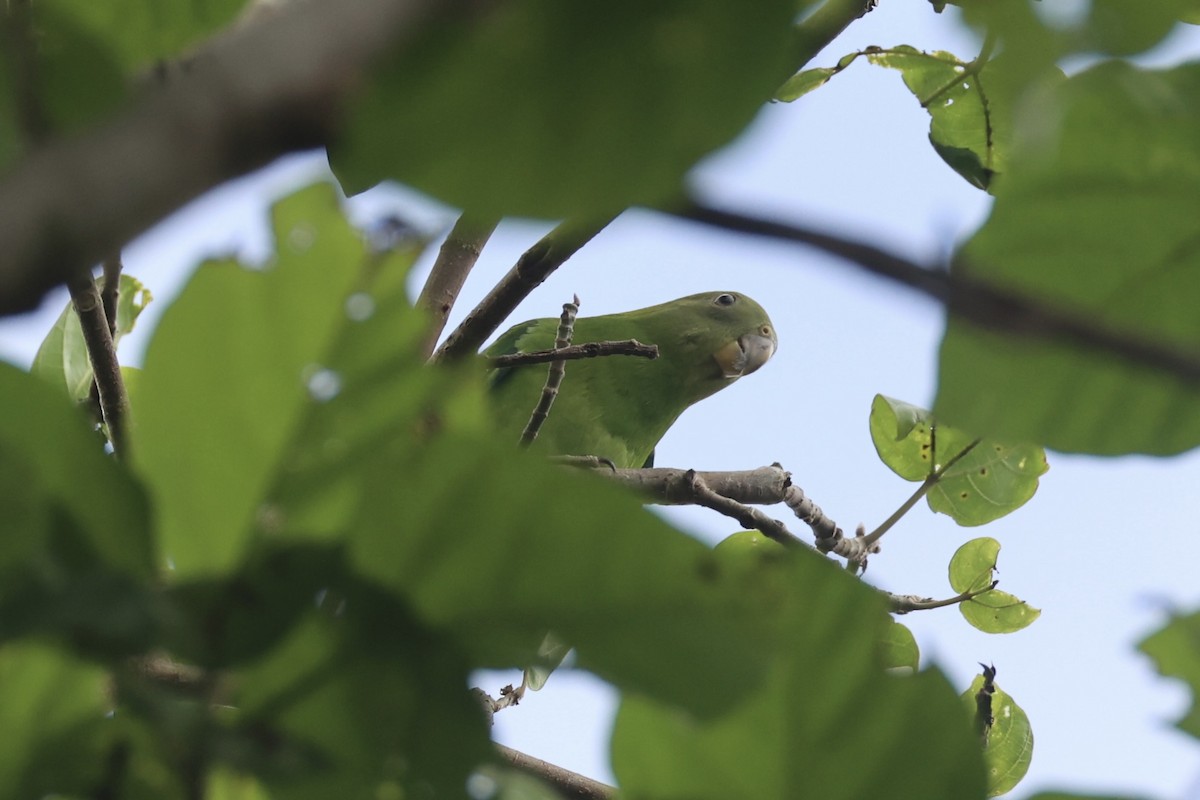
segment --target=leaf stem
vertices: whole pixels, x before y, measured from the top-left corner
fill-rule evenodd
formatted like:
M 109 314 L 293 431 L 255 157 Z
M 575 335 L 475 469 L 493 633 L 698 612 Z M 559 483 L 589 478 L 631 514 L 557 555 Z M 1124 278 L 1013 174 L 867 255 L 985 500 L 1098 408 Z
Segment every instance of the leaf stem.
M 935 469 L 925 479 L 911 496 L 891 515 L 873 531 L 864 537 L 865 542 L 868 546 L 873 545 L 889 530 L 922 498 L 938 483 L 948 470 L 980 444 L 982 438 L 976 438 L 941 466 L 936 465 L 937 452 L 936 447 L 936 425 L 932 425 L 930 429 L 931 445 L 931 455 Z

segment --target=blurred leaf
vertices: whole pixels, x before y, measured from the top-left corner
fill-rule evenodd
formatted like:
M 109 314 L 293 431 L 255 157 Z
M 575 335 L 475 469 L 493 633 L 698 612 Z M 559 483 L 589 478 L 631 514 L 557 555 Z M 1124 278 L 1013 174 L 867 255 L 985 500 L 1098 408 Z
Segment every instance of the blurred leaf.
M 770 679 L 726 715 L 707 722 L 639 696 L 624 695 L 612 741 L 613 765 L 625 797 L 686 797 L 692 800 L 739 797 L 770 798 L 820 797 L 825 799 L 880 797 L 929 800 L 983 796 L 983 778 L 978 745 L 963 717 L 955 691 L 933 670 L 903 678 L 885 675 L 881 666 L 881 643 L 890 621 L 876 596 L 849 575 L 812 553 L 796 552 L 797 558 L 774 564 L 785 579 L 771 583 L 769 593 L 747 588 L 779 622 L 776 658 Z M 855 756 L 870 751 L 870 760 Z
M 232 569 L 255 537 L 273 526 L 273 510 L 263 502 L 270 487 L 290 464 L 280 458 L 300 435 L 303 417 L 337 390 L 338 377 L 324 366 L 348 329 L 357 324 L 346 309 L 347 297 L 383 274 L 404 274 L 414 254 L 406 251 L 387 258 L 366 253 L 361 237 L 343 218 L 332 186 L 320 184 L 292 195 L 274 206 L 272 217 L 278 247 L 275 262 L 259 272 L 228 261 L 204 264 L 162 319 L 149 348 L 136 404 L 135 463 L 156 498 L 162 542 L 180 578 L 210 575 Z M 419 320 L 408 317 L 414 340 Z
M 987 736 L 983 751 L 988 783 L 987 796 L 994 797 L 1011 791 L 1025 776 L 1031 763 L 1033 747 L 1033 736 L 1029 719 L 1021 707 L 996 684 L 992 684 L 995 690 L 991 697 L 991 711 L 993 722 Z M 981 674 L 975 678 L 970 687 L 962 696 L 963 704 L 973 716 L 976 712 L 976 695 L 984 684 L 984 678 Z
M 873 400 L 870 421 L 872 439 L 880 459 L 899 476 L 912 481 L 925 480 L 952 459 L 956 459 L 929 491 L 928 502 L 932 510 L 949 515 L 961 525 L 972 526 L 984 524 L 1014 511 L 1030 499 L 1038 488 L 1038 478 L 1048 470 L 1044 450 L 1029 445 L 1011 446 L 987 440 L 973 444 L 975 439 L 961 430 L 935 423 L 930 411 L 878 394 Z M 955 458 L 969 448 L 965 455 Z
M 4 46 L 14 57 L 0 59 L 0 169 L 5 167 L 36 142 L 52 136 L 75 132 L 115 109 L 126 97 L 126 87 L 119 67 L 108 45 L 87 31 L 74 16 L 51 2 L 25 3 L 25 8 L 6 11 L 16 26 L 26 17 L 28 29 L 24 34 L 15 32 Z M 29 47 L 18 44 L 23 39 Z
M 247 5 L 247 0 L 189 0 L 183 3 L 164 3 L 157 0 L 108 0 L 99 3 L 88 0 L 39 0 L 39 4 L 51 7 L 106 46 L 121 64 L 126 75 L 131 76 L 154 65 L 159 61 L 180 56 L 188 45 L 192 45 L 234 20 L 238 12 Z
M 453 646 L 421 626 L 390 596 L 363 585 L 342 583 L 340 601 L 313 611 L 280 645 L 241 673 L 233 702 L 238 710 L 234 726 L 249 734 L 240 766 L 257 770 L 273 795 L 302 800 L 341 797 L 459 796 L 473 767 L 491 757 L 483 711 L 466 690 L 468 669 Z
M 30 372 L 64 389 L 73 400 L 82 401 L 89 395 L 93 379 L 93 372 L 82 333 L 80 321 L 72 301 L 68 301 L 66 306 L 37 351 Z M 150 291 L 137 279 L 122 273 L 117 308 L 117 321 L 114 343 L 118 345 L 121 338 L 133 330 L 137 318 L 153 298 Z M 98 288 L 103 289 L 104 281 L 102 276 L 97 282 Z
M 156 556 L 150 536 L 147 508 L 143 493 L 124 466 L 103 453 L 101 441 L 66 397 L 43 381 L 6 364 L 0 363 L 0 395 L 6 412 L 0 416 L 0 462 L 11 460 L 25 471 L 21 480 L 12 486 L 43 495 L 62 510 L 84 535 L 100 564 L 135 578 L 148 578 L 153 572 Z
M 1114 55 L 1134 55 L 1153 48 L 1166 37 L 1180 20 L 1197 14 L 1196 0 L 1142 0 L 1135 5 L 1119 0 L 1093 0 L 1080 43 L 1081 48 L 1094 49 Z
M 1024 628 L 1031 624 L 1039 617 L 1041 612 L 1008 593 L 992 589 L 958 604 L 960 611 L 970 624 L 980 630 L 990 633 L 1010 633 Z M 1000 546 L 999 542 L 989 537 L 982 537 L 970 541 L 961 546 L 952 558 L 949 567 L 949 579 L 952 587 L 957 593 L 979 592 L 992 584 Z
M 1174 615 L 1162 629 L 1149 636 L 1139 644 L 1139 649 L 1153 660 L 1159 673 L 1165 676 L 1180 678 L 1190 687 L 1193 698 L 1193 704 L 1184 717 L 1176 723 L 1179 728 L 1195 737 L 1200 738 L 1200 706 L 1195 702 L 1200 695 L 1200 611 L 1184 615 Z
M 239 774 L 225 769 L 217 769 L 210 772 L 207 777 L 205 783 L 206 794 L 204 800 L 271 800 L 271 796 L 266 791 L 260 782 L 251 776 Z
M 77 661 L 44 644 L 10 644 L 0 647 L 0 738 L 5 744 L 0 750 L 0 786 L 8 797 L 82 796 L 98 785 L 102 777 L 108 743 L 106 739 L 114 724 L 104 719 L 108 704 L 106 697 L 107 676 L 100 668 Z
M 915 672 L 919 667 L 920 654 L 916 640 L 912 633 L 906 626 L 893 620 L 891 625 L 887 627 L 882 643 L 883 664 L 886 669 L 893 670 L 909 670 Z
M 1200 65 L 1193 64 L 1162 72 L 1144 71 L 1126 64 L 1108 62 L 1074 77 L 1043 97 L 1041 128 L 1032 132 L 1011 161 L 1010 174 L 996 186 L 997 198 L 989 221 L 965 246 L 954 271 L 1029 295 L 1054 308 L 1135 337 L 1174 345 L 1189 353 L 1200 338 L 1200 248 L 1196 247 L 1195 219 L 1200 215 L 1200 109 L 1192 100 L 1200 91 Z M 940 419 L 1010 439 L 1037 442 L 1064 451 L 1112 454 L 1135 452 L 1162 454 L 1181 452 L 1200 443 L 1200 416 L 1184 412 L 1200 400 L 1194 387 L 1163 373 L 1080 347 L 991 333 L 951 316 L 941 350 L 937 414 Z
M 473 774 L 468 785 L 468 794 L 472 797 L 486 797 L 492 800 L 562 800 L 562 796 L 541 781 L 514 768 L 504 768 L 492 766 L 485 766 Z
M 343 141 L 331 152 L 331 162 L 346 192 L 358 192 L 386 178 L 410 184 L 451 204 L 487 213 L 556 217 L 597 215 L 636 204 L 658 204 L 679 192 L 683 175 L 704 155 L 737 136 L 776 88 L 788 68 L 788 45 L 795 0 L 740 4 L 717 0 L 684 0 L 563 3 L 552 0 L 521 0 L 496 7 L 467 29 L 457 20 L 423 39 L 380 68 L 375 80 L 353 109 Z

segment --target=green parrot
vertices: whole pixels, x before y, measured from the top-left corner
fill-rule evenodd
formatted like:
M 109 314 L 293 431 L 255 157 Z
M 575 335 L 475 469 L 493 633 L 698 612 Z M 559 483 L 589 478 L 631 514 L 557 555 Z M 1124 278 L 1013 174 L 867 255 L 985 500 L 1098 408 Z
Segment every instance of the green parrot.
M 549 454 L 600 457 L 620 468 L 650 466 L 657 443 L 685 409 L 764 365 L 776 351 L 777 337 L 771 321 L 761 305 L 743 294 L 717 290 L 619 314 L 577 318 L 572 344 L 630 339 L 659 346 L 659 357 L 653 360 L 628 356 L 608 356 L 568 362 L 560 391 L 533 447 Z M 539 398 L 547 376 L 546 363 L 499 369 L 493 373 L 490 393 L 499 430 L 517 442 Z M 519 323 L 502 335 L 484 353 L 491 357 L 553 348 L 560 320 L 548 318 Z

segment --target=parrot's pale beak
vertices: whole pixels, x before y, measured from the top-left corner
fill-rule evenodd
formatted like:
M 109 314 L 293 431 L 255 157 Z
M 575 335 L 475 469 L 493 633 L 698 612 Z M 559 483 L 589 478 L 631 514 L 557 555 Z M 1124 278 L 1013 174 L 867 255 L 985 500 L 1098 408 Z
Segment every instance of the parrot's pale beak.
M 774 338 L 756 334 L 746 334 L 728 343 L 715 353 L 714 357 L 726 378 L 737 378 L 754 372 L 767 362 L 774 354 L 776 347 Z

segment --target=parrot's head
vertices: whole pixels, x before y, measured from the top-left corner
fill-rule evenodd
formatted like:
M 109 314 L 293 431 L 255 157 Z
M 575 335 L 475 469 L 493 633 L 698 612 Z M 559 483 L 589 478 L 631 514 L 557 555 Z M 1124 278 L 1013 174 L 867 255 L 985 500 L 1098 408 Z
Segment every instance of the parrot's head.
M 712 292 L 702 296 L 709 305 L 706 315 L 713 321 L 715 329 L 726 335 L 712 355 L 724 378 L 735 379 L 754 372 L 767 362 L 775 353 L 778 343 L 774 327 L 764 309 L 750 297 L 733 292 Z

